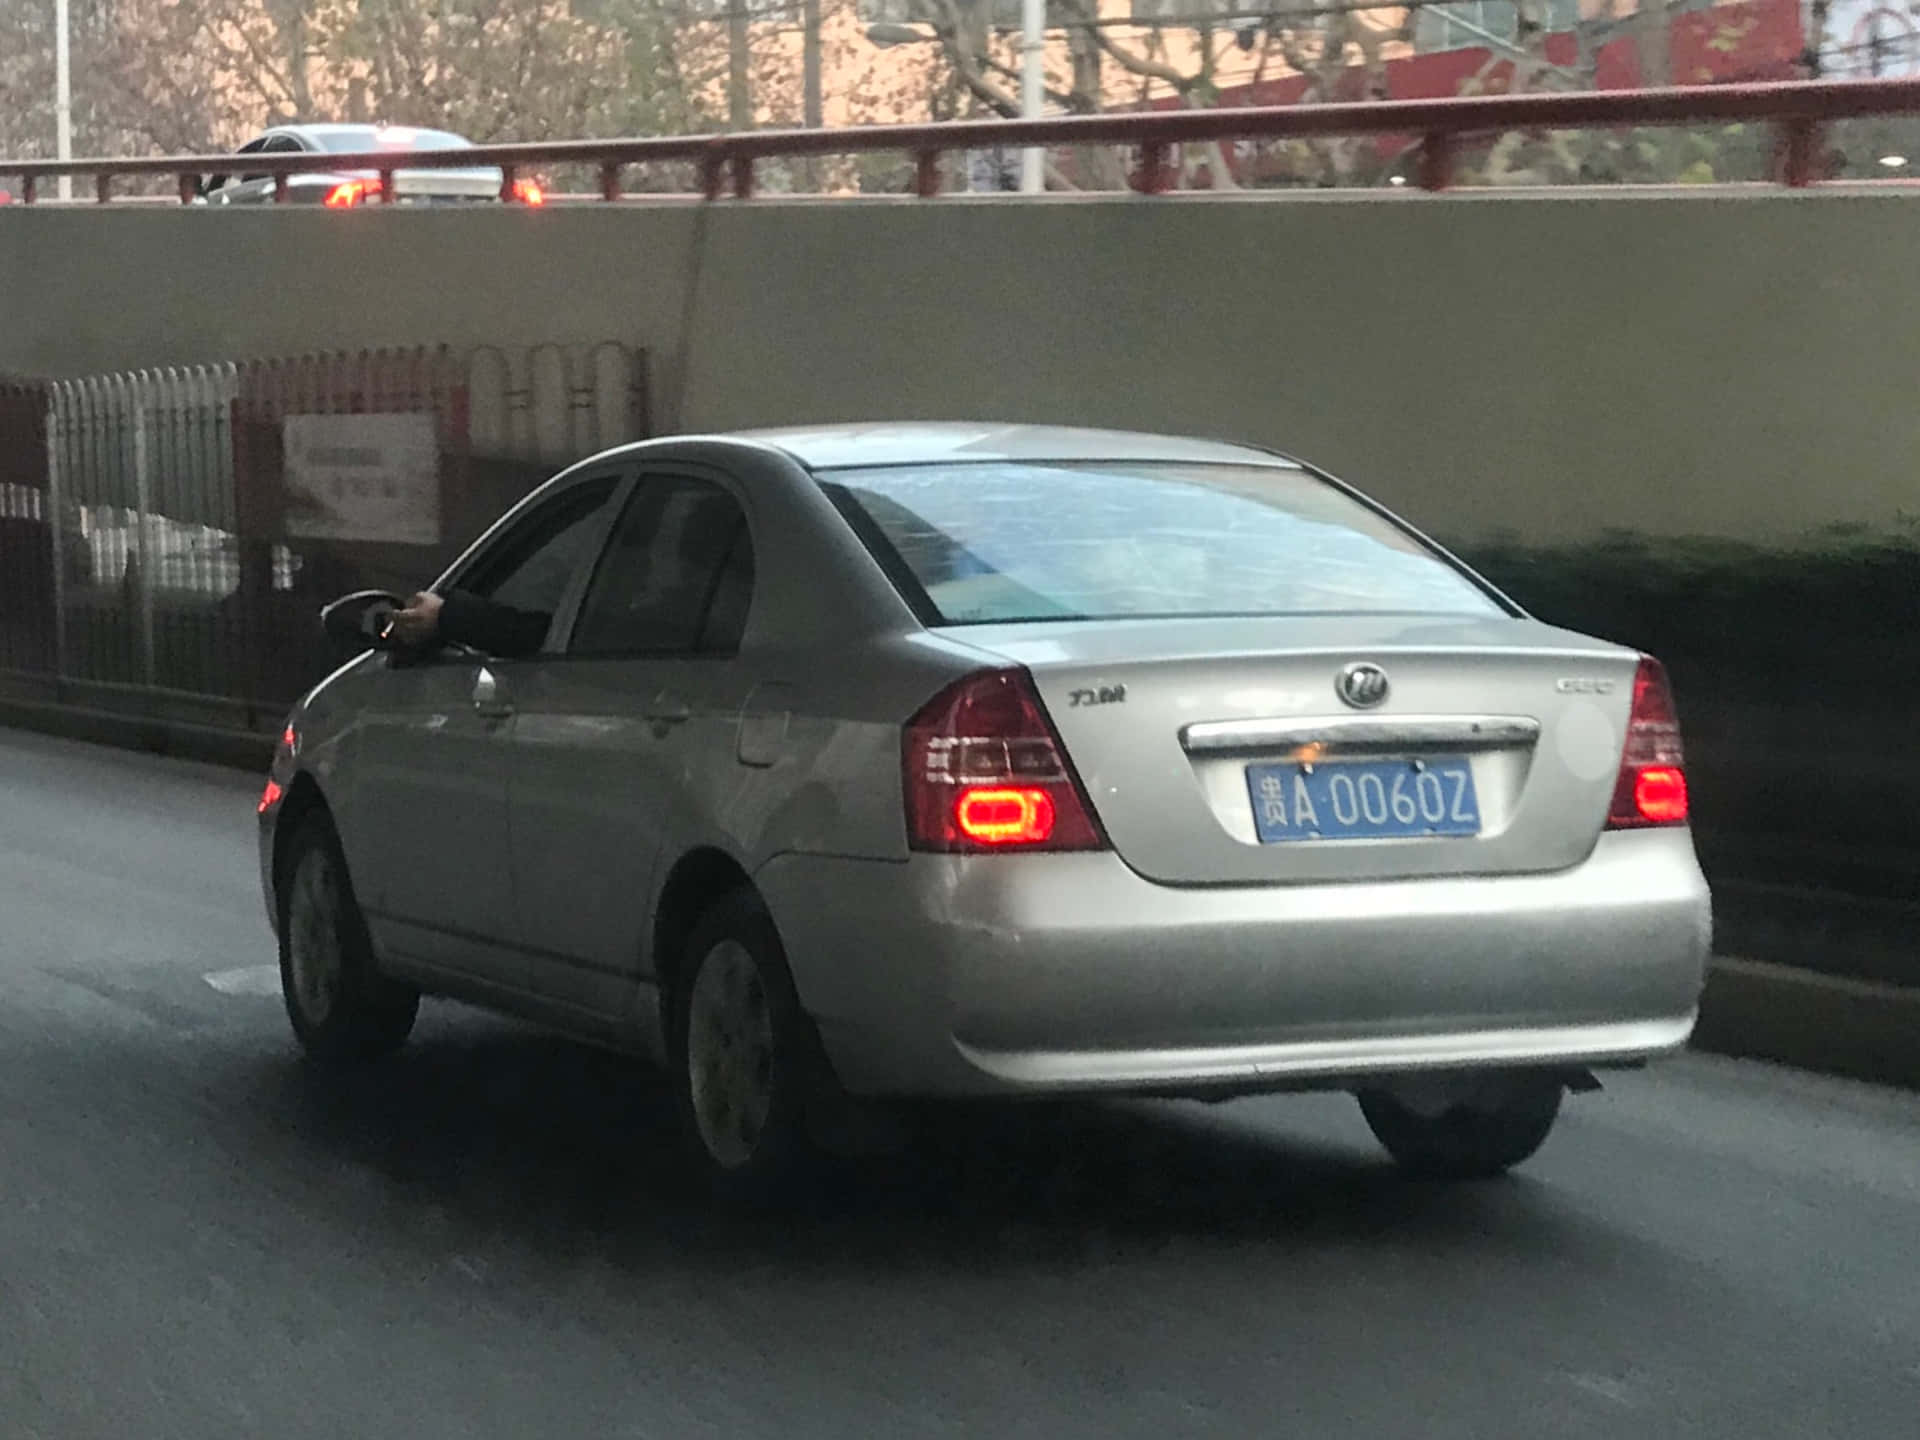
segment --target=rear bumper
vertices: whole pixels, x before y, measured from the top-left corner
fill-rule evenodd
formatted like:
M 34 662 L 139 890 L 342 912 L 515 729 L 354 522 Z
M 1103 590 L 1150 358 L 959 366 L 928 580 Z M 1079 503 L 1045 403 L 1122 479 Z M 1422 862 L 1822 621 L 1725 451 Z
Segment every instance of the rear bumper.
M 767 864 L 757 878 L 786 944 L 799 990 L 849 1091 L 867 1095 L 972 1095 L 1114 1091 L 1192 1092 L 1355 1083 L 1369 1076 L 1439 1068 L 1620 1063 L 1653 1057 L 1683 1046 L 1691 1030 L 1710 944 L 1710 895 L 1684 829 L 1607 834 L 1581 866 L 1544 875 L 1285 887 L 1177 888 L 1146 882 L 1110 853 L 1042 856 L 918 856 L 903 864 L 786 855 Z

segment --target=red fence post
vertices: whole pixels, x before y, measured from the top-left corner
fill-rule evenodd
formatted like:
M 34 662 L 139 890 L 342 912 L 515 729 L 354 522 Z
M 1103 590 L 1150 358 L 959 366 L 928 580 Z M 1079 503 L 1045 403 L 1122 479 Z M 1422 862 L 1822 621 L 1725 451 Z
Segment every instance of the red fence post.
M 1453 138 L 1448 132 L 1430 132 L 1423 138 L 1419 164 L 1419 184 L 1422 189 L 1436 192 L 1450 188 L 1453 178 Z
M 1783 180 L 1788 187 L 1805 188 L 1820 178 L 1817 173 L 1820 149 L 1821 127 L 1817 120 L 1798 117 L 1781 122 L 1784 155 Z
M 1141 146 L 1140 191 L 1149 194 L 1162 194 L 1173 188 L 1168 145 L 1161 141 L 1148 141 Z
M 916 151 L 915 193 L 922 198 L 931 198 L 937 196 L 941 189 L 941 179 L 939 165 L 941 153 L 938 149 L 927 148 Z

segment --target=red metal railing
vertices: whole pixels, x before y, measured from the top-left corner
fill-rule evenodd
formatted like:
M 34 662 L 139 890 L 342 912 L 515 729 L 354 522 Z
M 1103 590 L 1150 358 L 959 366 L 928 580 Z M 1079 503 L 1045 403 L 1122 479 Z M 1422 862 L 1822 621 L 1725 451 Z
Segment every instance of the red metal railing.
M 61 175 L 93 178 L 98 202 L 108 202 L 119 177 L 163 175 L 176 178 L 182 203 L 194 201 L 202 176 L 235 171 L 274 176 L 276 202 L 287 199 L 292 174 L 362 171 L 381 175 L 380 201 L 392 200 L 395 169 L 499 167 L 506 199 L 523 172 L 559 164 L 597 167 L 601 199 L 619 201 L 626 167 L 667 162 L 696 164 L 707 199 L 751 196 L 757 160 L 897 151 L 915 158 L 916 193 L 934 196 L 941 186 L 938 159 L 943 153 L 996 147 L 1118 145 L 1139 151 L 1139 188 L 1154 193 L 1172 188 L 1170 151 L 1174 145 L 1218 140 L 1380 135 L 1417 136 L 1423 150 L 1418 183 L 1424 190 L 1445 190 L 1451 181 L 1453 156 L 1461 140 L 1518 131 L 1756 122 L 1773 124 L 1781 133 L 1780 183 L 1800 187 L 1816 182 L 1822 124 L 1859 117 L 1920 113 L 1920 79 L 1772 83 L 1231 109 L 1211 109 L 803 130 L 772 130 L 708 136 L 491 145 L 459 150 L 394 153 L 321 155 L 267 154 L 0 162 L 0 176 L 19 176 L 23 203 L 35 203 L 40 180 Z

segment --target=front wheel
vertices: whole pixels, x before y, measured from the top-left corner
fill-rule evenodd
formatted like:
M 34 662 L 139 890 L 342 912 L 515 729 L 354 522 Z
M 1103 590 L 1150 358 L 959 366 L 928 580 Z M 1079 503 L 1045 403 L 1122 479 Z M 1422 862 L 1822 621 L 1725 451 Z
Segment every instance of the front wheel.
M 1531 1157 L 1542 1146 L 1558 1116 L 1564 1088 L 1556 1076 L 1487 1077 L 1486 1082 L 1436 1101 L 1412 1091 L 1402 1093 L 1381 1089 L 1360 1092 L 1357 1098 L 1369 1128 L 1403 1170 L 1428 1179 L 1468 1179 L 1493 1177 Z
M 818 1157 L 808 1132 L 808 1108 L 824 1084 L 828 1070 L 810 1019 L 802 1010 L 773 921 L 756 895 L 742 890 L 717 903 L 693 929 L 675 996 L 675 1078 L 682 1126 L 692 1149 L 718 1190 L 729 1198 L 758 1199 L 774 1197 L 812 1169 Z
M 329 1063 L 372 1058 L 398 1048 L 412 1030 L 419 1003 L 418 992 L 379 975 L 364 920 L 356 903 L 337 836 L 323 813 L 303 821 L 289 848 L 280 895 L 280 970 L 286 1010 L 297 1037 L 310 1056 Z

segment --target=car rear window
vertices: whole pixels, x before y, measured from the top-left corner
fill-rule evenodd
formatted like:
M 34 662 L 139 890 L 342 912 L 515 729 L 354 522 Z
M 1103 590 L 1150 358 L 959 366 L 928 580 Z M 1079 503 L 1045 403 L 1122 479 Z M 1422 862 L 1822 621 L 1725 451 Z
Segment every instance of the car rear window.
M 821 482 L 912 603 L 935 623 L 961 624 L 1035 620 L 1366 613 L 1506 613 L 1489 593 L 1419 539 L 1335 486 L 1304 470 L 1279 467 L 1149 462 L 1017 463 L 973 462 L 826 472 Z

